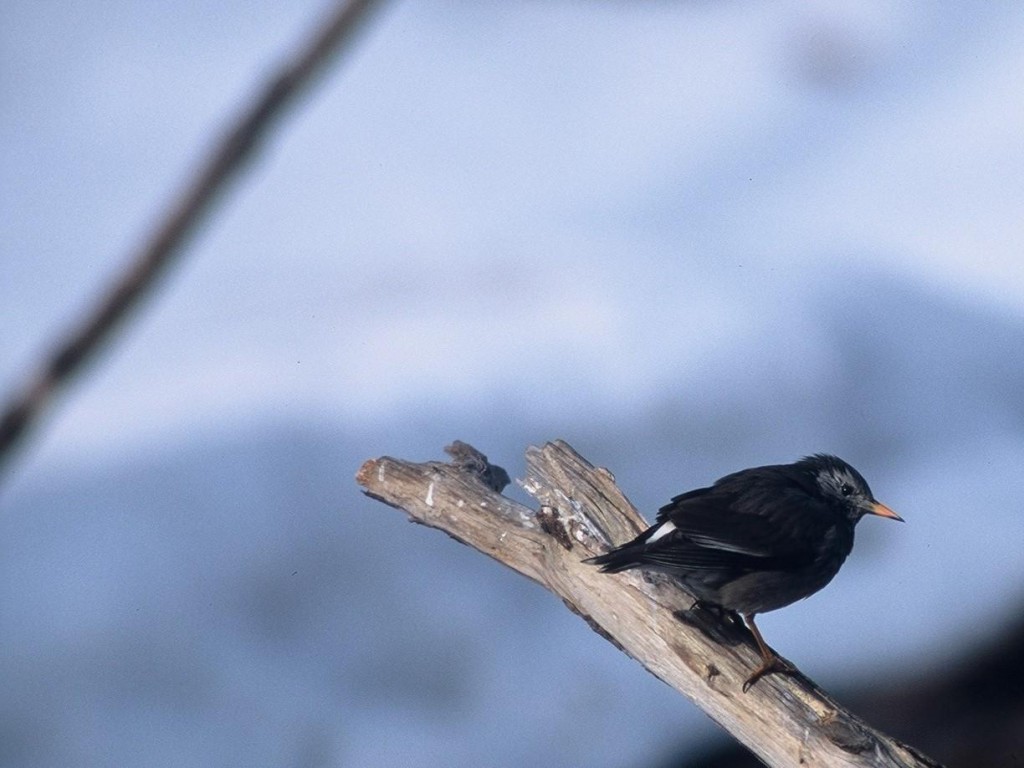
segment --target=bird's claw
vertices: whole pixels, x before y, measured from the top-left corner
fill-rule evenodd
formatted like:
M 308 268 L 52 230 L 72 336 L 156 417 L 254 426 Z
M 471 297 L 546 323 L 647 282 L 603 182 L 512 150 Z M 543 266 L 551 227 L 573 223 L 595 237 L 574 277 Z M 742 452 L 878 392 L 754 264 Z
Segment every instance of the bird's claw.
M 773 658 L 767 660 L 752 674 L 747 678 L 742 687 L 742 692 L 747 693 L 754 684 L 763 677 L 772 674 L 780 674 L 794 676 L 799 674 L 799 671 L 793 666 L 778 656 L 773 656 Z

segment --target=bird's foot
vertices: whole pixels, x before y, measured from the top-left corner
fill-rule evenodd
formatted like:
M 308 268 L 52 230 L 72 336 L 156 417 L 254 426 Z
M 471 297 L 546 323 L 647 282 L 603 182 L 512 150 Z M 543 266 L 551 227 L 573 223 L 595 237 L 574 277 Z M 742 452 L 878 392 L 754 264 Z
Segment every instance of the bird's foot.
M 742 687 L 742 692 L 747 693 L 754 684 L 763 677 L 772 674 L 782 674 L 792 676 L 800 675 L 798 669 L 777 655 L 773 655 L 772 658 L 764 660 L 761 666 L 751 675 L 747 678 Z
M 676 618 L 682 622 L 699 630 L 706 636 L 722 644 L 732 646 L 741 641 L 742 636 L 737 633 L 737 629 L 743 627 L 742 620 L 735 612 L 716 604 L 700 600 L 696 600 L 688 610 L 682 610 L 675 612 Z
M 691 606 L 690 611 L 701 611 L 712 614 L 719 622 L 741 628 L 745 627 L 741 617 L 736 611 L 726 608 L 718 604 L 698 599 Z

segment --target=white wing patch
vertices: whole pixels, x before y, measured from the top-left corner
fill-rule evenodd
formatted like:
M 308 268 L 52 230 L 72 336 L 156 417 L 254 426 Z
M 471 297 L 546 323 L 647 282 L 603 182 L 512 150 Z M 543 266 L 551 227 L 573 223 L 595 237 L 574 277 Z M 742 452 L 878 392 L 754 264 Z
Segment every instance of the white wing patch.
M 666 521 L 660 525 L 648 539 L 647 538 L 646 544 L 653 544 L 653 543 L 676 530 L 676 525 L 671 521 Z

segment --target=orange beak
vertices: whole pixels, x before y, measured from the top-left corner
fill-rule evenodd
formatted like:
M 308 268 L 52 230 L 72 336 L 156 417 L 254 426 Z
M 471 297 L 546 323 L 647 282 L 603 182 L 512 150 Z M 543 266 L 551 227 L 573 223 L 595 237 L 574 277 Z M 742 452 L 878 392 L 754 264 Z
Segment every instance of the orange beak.
M 876 501 L 871 504 L 870 513 L 880 516 L 896 520 L 897 521 L 904 522 L 903 518 L 901 517 L 891 509 L 882 503 Z

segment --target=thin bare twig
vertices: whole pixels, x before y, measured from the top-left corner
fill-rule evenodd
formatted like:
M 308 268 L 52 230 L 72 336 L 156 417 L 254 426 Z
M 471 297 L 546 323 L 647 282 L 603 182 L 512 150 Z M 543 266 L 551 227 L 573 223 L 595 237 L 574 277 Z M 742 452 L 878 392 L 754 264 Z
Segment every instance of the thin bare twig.
M 272 125 L 302 93 L 310 87 L 314 79 L 352 38 L 376 0 L 348 0 L 339 4 L 298 51 L 265 86 L 252 103 L 245 108 L 216 146 L 192 182 L 170 206 L 162 220 L 129 261 L 123 272 L 88 314 L 44 360 L 22 389 L 11 398 L 0 420 L 0 471 L 5 467 L 16 447 L 29 432 L 59 389 L 71 379 L 96 352 L 130 310 L 151 290 L 159 276 L 182 254 L 184 245 L 222 192 L 253 153 Z

